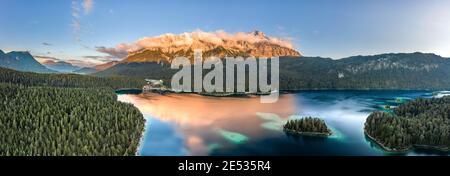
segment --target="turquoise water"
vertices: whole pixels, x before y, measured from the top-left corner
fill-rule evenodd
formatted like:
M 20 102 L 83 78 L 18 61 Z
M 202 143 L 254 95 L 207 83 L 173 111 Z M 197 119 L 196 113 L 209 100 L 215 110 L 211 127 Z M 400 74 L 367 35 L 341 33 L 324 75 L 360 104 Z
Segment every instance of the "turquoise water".
M 259 98 L 225 98 L 205 97 L 189 94 L 171 94 L 162 96 L 157 94 L 119 95 L 119 100 L 133 104 L 141 110 L 147 120 L 146 130 L 140 146 L 139 155 L 148 156 L 215 155 L 327 155 L 350 156 L 363 156 L 394 155 L 381 150 L 378 146 L 367 139 L 363 133 L 364 122 L 369 114 L 375 110 L 390 112 L 396 107 L 401 104 L 419 97 L 431 98 L 432 93 L 424 91 L 305 91 L 292 94 L 282 95 L 277 103 L 271 104 L 259 104 Z M 305 116 L 322 117 L 333 131 L 333 135 L 327 138 L 290 135 L 283 132 L 282 125 L 289 119 L 301 118 Z M 417 150 L 395 155 L 448 155 L 448 153 Z

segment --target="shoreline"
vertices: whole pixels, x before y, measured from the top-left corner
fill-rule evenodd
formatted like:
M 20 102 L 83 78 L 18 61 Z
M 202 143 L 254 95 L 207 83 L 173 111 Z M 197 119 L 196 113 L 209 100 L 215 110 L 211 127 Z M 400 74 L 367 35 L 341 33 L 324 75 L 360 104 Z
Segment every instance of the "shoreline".
M 385 152 L 398 153 L 406 153 L 416 149 L 435 150 L 443 152 L 450 152 L 450 148 L 445 148 L 436 146 L 424 145 L 413 145 L 405 149 L 392 149 L 386 146 L 372 136 L 367 133 L 365 129 L 364 128 L 364 133 L 371 141 L 375 143 L 382 148 Z
M 139 154 L 141 150 L 142 146 L 145 136 L 147 125 L 147 120 L 144 115 L 139 108 L 134 105 L 133 103 L 122 101 L 119 100 L 118 95 L 121 95 L 116 91 L 115 90 L 116 96 L 116 101 L 121 102 L 119 103 L 124 103 L 133 105 L 133 107 L 137 109 L 140 113 L 141 114 L 144 121 L 144 125 L 142 130 L 140 134 L 141 134 L 138 144 L 138 145 L 134 153 L 134 156 L 140 156 L 140 154 Z M 137 90 L 135 89 L 126 89 L 129 90 Z M 124 90 L 123 88 L 122 90 Z
M 377 140 L 366 132 L 365 128 L 364 131 L 365 136 L 366 136 L 372 141 L 383 149 L 384 151 L 389 152 L 401 153 L 410 151 L 412 149 L 410 148 L 404 149 L 402 150 L 392 149 L 386 146 L 379 141 Z
M 142 131 L 141 136 L 139 141 L 139 145 L 138 145 L 136 150 L 135 152 L 135 156 L 141 156 L 140 153 L 142 149 L 142 145 L 144 140 L 147 126 L 147 120 L 144 116 L 144 129 Z
M 207 97 L 229 97 L 244 98 L 248 98 L 254 96 L 261 96 L 268 95 L 271 93 L 253 92 L 255 93 L 243 92 L 221 92 L 217 93 L 197 92 L 178 92 L 170 90 L 158 91 L 145 91 L 141 89 L 137 88 L 125 88 L 121 89 L 115 89 L 116 94 L 139 94 L 148 92 L 159 93 L 163 95 L 168 94 L 184 94 L 189 93 Z M 406 89 L 384 88 L 371 88 L 363 89 L 341 88 L 335 88 L 331 89 L 327 88 L 318 88 L 316 89 L 287 89 L 279 90 L 278 92 L 280 95 L 298 93 L 306 91 L 422 91 L 431 93 L 435 91 L 444 91 L 439 89 Z
M 332 132 L 328 133 L 314 132 L 299 132 L 292 130 L 284 130 L 285 132 L 297 135 L 305 136 L 320 137 L 329 137 L 333 134 Z

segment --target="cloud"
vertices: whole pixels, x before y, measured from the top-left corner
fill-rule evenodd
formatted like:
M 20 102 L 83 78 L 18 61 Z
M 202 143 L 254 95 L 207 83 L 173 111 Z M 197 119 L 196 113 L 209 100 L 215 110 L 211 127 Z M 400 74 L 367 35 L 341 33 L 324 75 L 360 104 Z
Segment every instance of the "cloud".
M 92 59 L 102 59 L 106 56 L 83 56 L 83 58 Z
M 69 63 L 75 66 L 84 67 L 91 67 L 95 66 L 99 64 L 102 64 L 108 61 L 104 61 L 101 59 L 95 59 L 91 58 L 79 59 L 59 59 L 55 57 L 48 56 L 42 55 L 33 55 L 33 56 L 39 63 L 44 64 L 49 64 L 59 62 L 64 62 Z
M 56 61 L 60 61 L 60 60 L 54 57 L 47 56 L 37 55 L 33 55 L 33 57 L 37 59 L 39 61 L 49 60 Z
M 46 56 L 36 55 L 32 55 L 36 58 L 47 59 L 55 60 L 59 60 L 54 57 Z
M 72 20 L 71 25 L 75 38 L 75 39 L 77 42 L 81 42 L 81 33 L 83 28 L 82 27 L 81 19 L 82 17 L 81 11 L 83 10 L 84 11 L 84 15 L 88 15 L 92 10 L 94 6 L 94 1 L 92 0 L 72 0 L 71 7 Z
M 90 60 L 94 60 L 104 62 L 118 61 L 123 58 L 119 58 L 114 56 L 106 55 L 108 56 L 83 56 L 84 59 Z
M 43 42 L 42 45 L 49 46 L 53 45 L 52 44 L 45 42 Z
M 81 27 L 81 20 L 80 9 L 79 4 L 77 0 L 72 0 L 72 4 L 71 8 L 72 12 L 72 20 L 71 27 L 72 27 L 75 38 L 75 39 L 78 43 L 81 39 L 80 35 Z
M 92 0 L 83 0 L 82 7 L 83 5 L 84 12 L 85 14 L 89 14 L 93 8 L 94 4 L 94 1 Z
M 182 48 L 184 49 L 197 46 L 200 44 L 205 43 L 209 46 L 222 46 L 240 49 L 248 49 L 248 44 L 252 44 L 264 42 L 288 48 L 293 49 L 293 45 L 290 38 L 287 37 L 281 38 L 266 36 L 263 32 L 257 31 L 248 33 L 244 32 L 228 33 L 223 30 L 220 30 L 212 32 L 206 32 L 199 30 L 191 32 L 187 32 L 180 34 L 173 34 L 169 33 L 154 37 L 144 37 L 131 44 L 120 44 L 113 48 L 100 47 L 96 47 L 97 51 L 113 57 L 120 58 L 126 57 L 128 53 L 138 51 L 142 49 L 157 49 L 178 48 Z
M 127 52 L 128 47 L 125 45 L 119 45 L 115 48 L 108 48 L 100 46 L 101 47 L 96 47 L 96 51 L 106 54 L 112 59 L 114 58 L 116 59 L 120 59 L 126 57 L 128 54 L 128 50 Z
M 141 39 L 136 42 L 137 45 L 146 48 L 164 48 L 169 47 L 191 45 L 198 41 L 202 41 L 211 43 L 217 45 L 231 45 L 237 47 L 242 47 L 238 43 L 243 41 L 254 44 L 260 42 L 266 42 L 278 45 L 289 48 L 293 47 L 291 42 L 286 39 L 265 36 L 265 34 L 261 32 L 257 31 L 249 33 L 244 32 L 230 33 L 220 30 L 213 32 L 206 32 L 199 30 L 195 30 L 197 31 L 183 33 L 178 35 L 172 34 L 165 34 L 160 36 L 154 37 L 146 37 Z
M 69 63 L 70 63 L 75 66 L 84 67 L 93 67 L 100 64 L 101 64 L 105 63 L 97 60 L 89 59 L 78 60 L 76 59 L 71 59 L 66 61 Z
M 56 62 L 60 62 L 61 60 L 54 57 L 39 55 L 33 55 L 33 56 L 39 63 L 44 64 L 52 63 Z

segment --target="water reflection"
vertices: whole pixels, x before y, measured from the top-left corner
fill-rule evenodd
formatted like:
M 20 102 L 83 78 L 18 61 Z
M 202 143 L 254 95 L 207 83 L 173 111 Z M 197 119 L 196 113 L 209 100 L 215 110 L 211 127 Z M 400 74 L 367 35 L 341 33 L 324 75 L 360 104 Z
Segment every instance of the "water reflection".
M 290 115 L 295 113 L 295 104 L 293 95 L 283 95 L 277 103 L 273 104 L 261 104 L 259 98 L 223 98 L 205 97 L 193 94 L 172 94 L 163 96 L 158 94 L 142 94 L 138 95 L 119 95 L 119 100 L 131 103 L 138 107 L 147 119 L 150 120 L 147 135 L 144 139 L 144 143 L 141 147 L 141 154 L 146 155 L 180 155 L 182 148 L 186 148 L 188 155 L 209 155 L 211 151 L 231 145 L 241 144 L 253 140 L 257 140 L 274 134 L 270 131 L 261 128 L 261 124 L 266 123 L 266 120 L 260 118 L 261 113 L 268 112 L 275 114 L 277 118 L 285 119 Z M 180 145 L 175 142 L 167 143 L 168 139 L 173 138 L 174 134 L 180 134 L 184 144 Z M 165 148 L 154 152 L 147 152 L 151 149 L 159 145 Z M 154 136 L 159 136 L 161 133 L 161 138 L 168 137 L 160 143 L 159 139 L 148 140 Z M 161 128 L 161 124 L 166 125 Z M 170 129 L 174 131 L 169 133 Z
M 143 113 L 147 120 L 146 131 L 140 149 L 140 155 L 276 155 L 390 155 L 366 139 L 363 132 L 364 123 L 368 115 L 375 110 L 393 111 L 384 107 L 394 107 L 417 97 L 430 97 L 430 92 L 408 91 L 307 91 L 294 94 L 282 95 L 277 103 L 271 104 L 261 104 L 259 98 L 224 98 L 206 97 L 193 94 L 175 94 L 163 95 L 155 94 L 119 95 L 119 100 L 134 104 Z M 287 134 L 282 131 L 282 125 L 289 119 L 301 118 L 305 116 L 313 116 L 323 118 L 333 132 L 332 136 L 327 138 L 303 137 Z M 403 155 L 429 155 L 434 153 L 419 151 L 412 151 Z

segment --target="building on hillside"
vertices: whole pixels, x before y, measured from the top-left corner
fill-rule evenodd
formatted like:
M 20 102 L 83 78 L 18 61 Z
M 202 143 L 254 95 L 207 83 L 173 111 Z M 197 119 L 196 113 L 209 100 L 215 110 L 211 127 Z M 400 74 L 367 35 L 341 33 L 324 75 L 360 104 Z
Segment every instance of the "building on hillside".
M 167 89 L 164 84 L 164 81 L 162 80 L 149 79 L 145 79 L 145 81 L 148 83 L 143 87 L 143 91 L 163 91 L 167 90 Z

